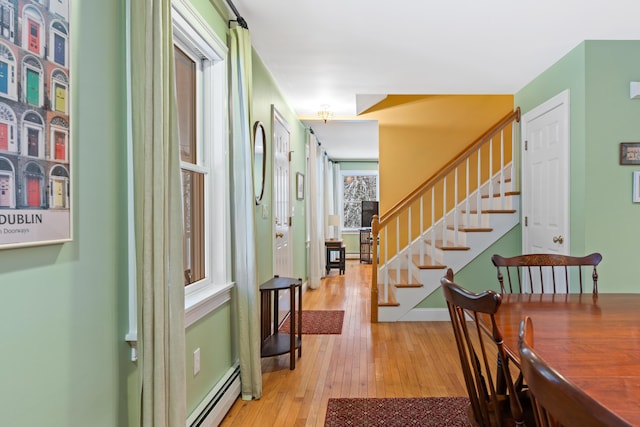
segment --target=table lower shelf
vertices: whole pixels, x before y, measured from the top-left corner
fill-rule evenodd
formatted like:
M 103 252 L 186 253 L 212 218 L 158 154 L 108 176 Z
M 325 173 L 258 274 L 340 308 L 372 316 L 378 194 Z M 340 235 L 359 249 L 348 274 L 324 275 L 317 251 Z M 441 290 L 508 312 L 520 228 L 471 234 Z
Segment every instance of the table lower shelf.
M 291 351 L 290 346 L 290 334 L 286 333 L 277 333 L 270 336 L 263 342 L 261 350 L 261 357 L 267 357 L 279 355 L 288 353 Z M 301 339 L 296 336 L 295 339 L 295 348 L 297 349 L 301 347 Z

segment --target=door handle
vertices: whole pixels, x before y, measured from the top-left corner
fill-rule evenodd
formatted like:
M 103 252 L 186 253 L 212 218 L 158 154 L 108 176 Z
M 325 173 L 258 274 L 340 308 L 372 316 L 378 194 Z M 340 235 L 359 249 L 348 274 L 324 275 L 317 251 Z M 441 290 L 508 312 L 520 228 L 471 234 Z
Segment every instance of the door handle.
M 284 234 L 282 233 L 276 233 L 275 236 L 276 238 L 280 238 L 284 237 Z
M 564 240 L 562 235 L 558 236 L 554 236 L 552 240 L 553 240 L 553 243 L 557 243 L 562 244 Z

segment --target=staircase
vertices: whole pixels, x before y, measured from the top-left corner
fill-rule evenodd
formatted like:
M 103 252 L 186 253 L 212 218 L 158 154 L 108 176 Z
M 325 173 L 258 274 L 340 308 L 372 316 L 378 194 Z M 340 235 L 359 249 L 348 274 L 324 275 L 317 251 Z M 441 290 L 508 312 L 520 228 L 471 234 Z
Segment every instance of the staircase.
M 374 245 L 372 280 L 371 322 L 383 322 L 417 320 L 437 320 L 443 316 L 447 318 L 446 310 L 431 310 L 425 319 L 425 310 L 415 309 L 416 305 L 440 287 L 440 279 L 449 267 L 457 272 L 519 223 L 519 193 L 513 188 L 514 165 L 511 160 L 520 112 L 518 108 L 482 135 L 459 155 L 380 218 L 374 217 L 372 228 L 373 238 L 379 240 L 379 249 Z

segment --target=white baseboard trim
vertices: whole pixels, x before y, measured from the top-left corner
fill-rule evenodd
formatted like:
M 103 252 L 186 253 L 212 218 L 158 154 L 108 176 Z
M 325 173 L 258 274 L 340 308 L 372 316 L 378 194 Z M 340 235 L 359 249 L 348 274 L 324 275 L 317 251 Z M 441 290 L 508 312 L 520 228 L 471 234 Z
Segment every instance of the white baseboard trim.
M 188 418 L 186 424 L 187 427 L 217 427 L 240 395 L 241 394 L 240 371 L 239 367 L 236 363 L 218 383 L 198 406 Z
M 444 308 L 414 308 L 402 317 L 399 321 L 450 321 L 448 309 Z

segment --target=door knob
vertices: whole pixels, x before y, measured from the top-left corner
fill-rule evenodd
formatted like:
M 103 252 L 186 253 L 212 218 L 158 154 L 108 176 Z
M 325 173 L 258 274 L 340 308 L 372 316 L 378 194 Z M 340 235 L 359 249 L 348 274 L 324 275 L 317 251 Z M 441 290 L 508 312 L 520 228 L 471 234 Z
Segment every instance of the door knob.
M 564 240 L 562 236 L 561 235 L 559 236 L 554 236 L 552 240 L 553 240 L 554 243 L 557 243 L 562 244 Z
M 284 235 L 283 233 L 276 233 L 275 237 L 277 238 L 281 238 L 285 236 Z

